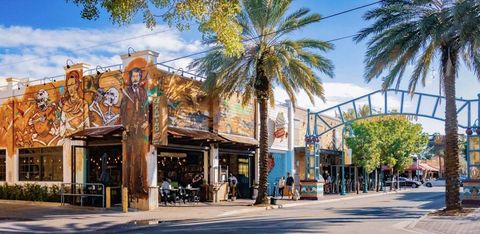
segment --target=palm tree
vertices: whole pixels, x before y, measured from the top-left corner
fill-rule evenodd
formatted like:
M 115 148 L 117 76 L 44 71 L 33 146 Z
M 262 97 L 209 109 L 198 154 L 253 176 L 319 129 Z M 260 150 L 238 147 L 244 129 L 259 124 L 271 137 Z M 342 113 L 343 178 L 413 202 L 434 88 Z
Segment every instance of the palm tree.
M 380 7 L 367 12 L 364 17 L 367 20 L 375 20 L 372 25 L 363 29 L 356 35 L 355 40 L 358 42 L 370 37 L 368 42 L 365 62 L 366 70 L 364 75 L 367 82 L 384 74 L 383 81 L 383 89 L 393 86 L 399 87 L 405 70 L 410 63 L 415 65 L 409 81 L 409 89 L 412 93 L 420 80 L 424 86 L 431 64 L 439 54 L 439 68 L 441 76 L 440 80 L 446 99 L 445 121 L 446 147 L 445 153 L 446 179 L 446 210 L 461 209 L 460 194 L 458 149 L 458 126 L 455 96 L 455 80 L 457 76 L 459 63 L 462 58 L 468 66 L 480 79 L 480 57 L 477 51 L 480 30 L 478 1 L 468 0 L 459 1 L 449 0 L 383 0 Z
M 242 12 L 237 16 L 243 30 L 242 35 L 244 51 L 240 57 L 230 57 L 224 54 L 221 48 L 215 49 L 203 57 L 193 61 L 191 67 L 207 77 L 204 85 L 209 94 L 226 98 L 241 92 L 241 97 L 244 105 L 253 99 L 257 100 L 259 107 L 260 121 L 259 158 L 260 162 L 259 193 L 255 204 L 267 203 L 267 179 L 268 131 L 267 127 L 268 113 L 268 104 L 273 105 L 274 101 L 273 91 L 276 85 L 285 89 L 292 103 L 296 103 L 296 94 L 300 89 L 304 90 L 312 102 L 315 96 L 324 99 L 324 90 L 320 79 L 314 71 L 315 70 L 330 77 L 333 77 L 333 64 L 318 53 L 332 49 L 332 45 L 324 41 L 309 39 L 300 39 L 296 40 L 285 37 L 289 34 L 321 20 L 321 16 L 317 14 L 312 14 L 309 9 L 299 9 L 286 16 L 291 0 L 242 0 Z M 217 43 L 214 38 L 207 43 Z

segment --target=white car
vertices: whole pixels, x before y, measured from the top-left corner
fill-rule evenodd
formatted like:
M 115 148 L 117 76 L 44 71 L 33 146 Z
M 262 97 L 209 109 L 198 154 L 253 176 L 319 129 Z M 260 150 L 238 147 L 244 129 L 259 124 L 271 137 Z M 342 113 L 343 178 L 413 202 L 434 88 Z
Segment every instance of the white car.
M 425 186 L 428 187 L 441 187 L 446 185 L 446 182 L 444 178 L 438 178 L 440 179 L 433 180 L 429 180 L 425 182 Z

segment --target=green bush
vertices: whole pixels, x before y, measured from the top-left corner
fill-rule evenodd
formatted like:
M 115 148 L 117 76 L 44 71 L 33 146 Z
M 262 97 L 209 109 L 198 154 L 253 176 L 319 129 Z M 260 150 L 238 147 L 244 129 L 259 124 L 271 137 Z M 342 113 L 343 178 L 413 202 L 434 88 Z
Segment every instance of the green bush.
M 60 190 L 59 186 L 55 185 L 49 186 L 41 185 L 33 183 L 29 183 L 22 185 L 16 184 L 12 185 L 6 184 L 0 185 L 0 199 L 17 200 L 37 201 L 60 202 Z

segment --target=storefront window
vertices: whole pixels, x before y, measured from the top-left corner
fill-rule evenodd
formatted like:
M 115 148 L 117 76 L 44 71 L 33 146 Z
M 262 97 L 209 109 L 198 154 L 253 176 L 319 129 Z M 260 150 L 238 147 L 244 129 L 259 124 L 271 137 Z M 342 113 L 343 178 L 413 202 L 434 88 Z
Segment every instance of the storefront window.
M 249 169 L 248 162 L 248 158 L 238 158 L 238 174 L 241 175 L 248 177 L 249 175 Z
M 0 150 L 0 181 L 5 181 L 6 179 L 6 150 Z
M 44 147 L 46 148 L 41 148 L 19 149 L 19 181 L 63 181 L 63 151 L 62 147 Z
M 194 187 L 198 187 L 202 184 L 205 177 L 203 174 L 203 152 L 193 152 L 171 151 L 164 151 L 159 153 L 157 161 L 158 174 L 158 183 L 160 183 L 167 178 L 171 180 L 171 185 L 174 187 L 182 186 L 184 187 L 190 185 Z

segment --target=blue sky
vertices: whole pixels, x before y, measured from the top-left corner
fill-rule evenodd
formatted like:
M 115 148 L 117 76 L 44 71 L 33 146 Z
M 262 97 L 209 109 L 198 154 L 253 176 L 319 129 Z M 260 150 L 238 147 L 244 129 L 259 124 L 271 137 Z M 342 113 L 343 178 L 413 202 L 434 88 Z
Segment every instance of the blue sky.
M 99 20 L 93 21 L 81 19 L 80 8 L 71 3 L 67 4 L 64 0 L 30 0 L 8 1 L 1 1 L 3 10 L 0 19 L 0 86 L 4 77 L 11 76 L 37 78 L 62 74 L 62 68 L 67 58 L 88 63 L 94 67 L 98 64 L 107 65 L 121 62 L 118 54 L 125 54 L 129 45 L 139 51 L 148 48 L 160 52 L 159 61 L 202 50 L 200 43 L 201 36 L 194 28 L 187 32 L 178 32 L 160 24 L 153 32 L 170 30 L 167 32 L 129 41 L 93 48 L 89 50 L 76 51 L 76 49 L 150 33 L 150 30 L 145 28 L 140 17 L 136 18 L 131 25 L 120 27 L 112 24 L 106 14 L 102 14 Z M 315 106 L 302 98 L 299 104 L 305 107 L 320 109 L 378 89 L 380 85 L 379 80 L 366 84 L 362 78 L 365 47 L 364 42 L 357 44 L 350 39 L 334 42 L 335 49 L 325 54 L 335 64 L 335 78 L 323 78 L 327 92 L 328 103 L 317 102 Z M 373 6 L 321 21 L 295 34 L 292 37 L 305 37 L 328 40 L 353 34 L 370 24 L 362 19 L 362 15 Z M 373 0 L 295 0 L 292 5 L 292 9 L 306 7 L 324 16 L 373 2 Z M 464 98 L 474 98 L 479 91 L 480 86 L 474 75 L 462 66 L 459 75 L 457 93 Z M 438 73 L 434 72 L 426 88 L 421 87 L 417 91 L 438 94 Z M 442 122 L 421 121 L 428 132 L 442 132 Z M 171 65 L 183 68 L 190 60 L 186 59 Z M 278 97 L 282 96 L 282 91 L 278 90 Z M 23 64 L 15 62 L 29 60 Z M 407 73 L 404 80 L 408 80 Z M 407 86 L 403 83 L 402 88 Z

